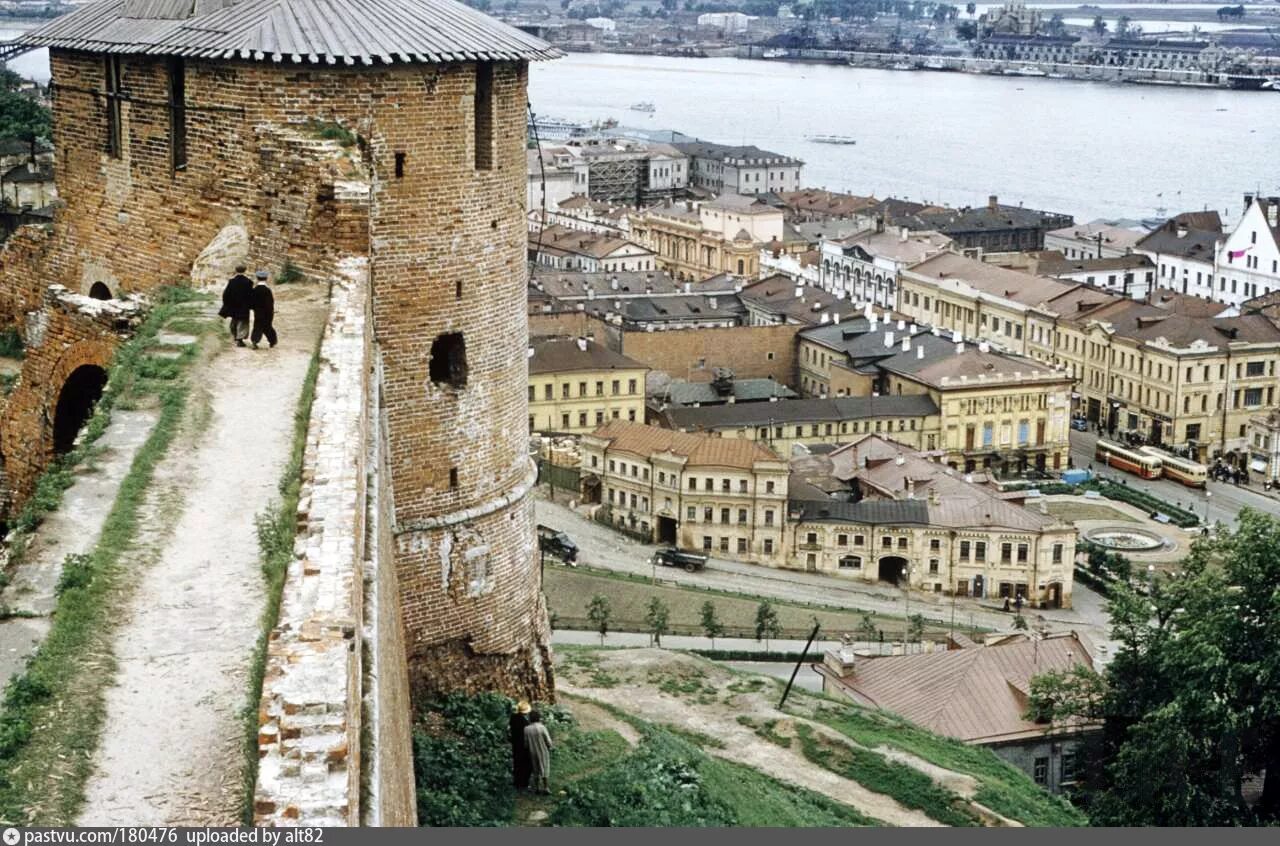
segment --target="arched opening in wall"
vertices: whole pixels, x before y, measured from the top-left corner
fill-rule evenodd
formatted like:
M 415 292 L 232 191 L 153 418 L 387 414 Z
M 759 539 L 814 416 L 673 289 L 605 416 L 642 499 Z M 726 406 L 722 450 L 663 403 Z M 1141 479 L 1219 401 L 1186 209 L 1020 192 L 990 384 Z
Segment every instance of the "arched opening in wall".
M 109 300 L 113 299 L 112 292 L 104 282 L 97 281 L 92 284 L 87 295 L 91 298 L 101 300 Z
M 906 577 L 907 560 L 900 556 L 887 556 L 880 559 L 878 565 L 878 579 L 898 586 Z
M 61 388 L 54 414 L 53 437 L 55 453 L 61 455 L 71 450 L 80 431 L 92 414 L 94 407 L 101 396 L 107 380 L 107 374 L 104 369 L 95 365 L 82 365 L 72 372 Z
M 434 341 L 430 352 L 429 375 L 431 382 L 461 388 L 466 386 L 468 371 L 466 356 L 465 343 L 462 333 L 447 333 L 439 336 Z

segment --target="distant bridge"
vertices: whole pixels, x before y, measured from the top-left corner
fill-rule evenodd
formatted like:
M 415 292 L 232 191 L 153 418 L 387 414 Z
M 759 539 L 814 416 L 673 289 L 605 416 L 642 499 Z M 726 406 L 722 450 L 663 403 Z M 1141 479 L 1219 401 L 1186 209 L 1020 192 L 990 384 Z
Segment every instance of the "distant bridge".
M 24 53 L 29 52 L 38 48 L 33 47 L 12 41 L 0 42 L 0 62 L 6 62 Z

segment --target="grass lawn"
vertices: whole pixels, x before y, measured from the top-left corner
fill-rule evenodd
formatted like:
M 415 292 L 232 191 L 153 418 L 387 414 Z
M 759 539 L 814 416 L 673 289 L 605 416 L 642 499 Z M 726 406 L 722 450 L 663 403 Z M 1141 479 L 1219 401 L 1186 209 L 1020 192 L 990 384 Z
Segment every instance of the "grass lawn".
M 974 799 L 996 812 L 1031 826 L 1077 826 L 1086 824 L 1084 816 L 1066 801 L 1048 794 L 1024 773 L 1008 765 L 988 749 L 972 746 L 927 732 L 905 721 L 885 713 L 824 703 L 815 710 L 813 718 L 838 731 L 860 744 L 871 748 L 886 746 L 916 755 L 942 767 L 975 776 L 982 784 Z
M 1086 520 L 1113 520 L 1119 522 L 1140 522 L 1134 518 L 1117 509 L 1101 504 L 1084 502 L 1062 501 L 1050 501 L 1046 503 L 1047 512 L 1055 517 L 1071 523 Z
M 708 599 L 715 604 L 717 615 L 726 628 L 725 636 L 754 637 L 754 625 L 759 599 L 720 592 L 649 584 L 636 580 L 550 565 L 545 572 L 544 588 L 550 610 L 560 628 L 592 629 L 587 617 L 587 606 L 592 596 L 598 594 L 608 597 L 612 611 L 611 630 L 647 632 L 646 610 L 651 597 L 658 596 L 670 610 L 670 634 L 701 635 L 701 607 Z M 774 601 L 784 638 L 806 638 L 812 628 L 812 621 L 815 616 L 830 637 L 836 632 L 855 632 L 862 619 L 862 612 L 808 606 Z M 905 626 L 903 617 L 873 616 L 876 626 L 884 630 L 886 640 L 901 639 Z M 926 625 L 925 637 L 945 635 L 946 628 Z

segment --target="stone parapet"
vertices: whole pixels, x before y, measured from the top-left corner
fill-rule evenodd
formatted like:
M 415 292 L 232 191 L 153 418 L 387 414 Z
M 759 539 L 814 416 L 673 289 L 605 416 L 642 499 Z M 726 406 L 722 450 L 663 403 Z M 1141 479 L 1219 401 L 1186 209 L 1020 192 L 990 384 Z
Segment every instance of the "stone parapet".
M 254 820 L 259 825 L 358 825 L 360 821 L 360 751 L 363 677 L 362 656 L 367 469 L 369 361 L 372 328 L 368 319 L 368 266 L 364 258 L 340 259 L 333 282 L 331 309 L 320 350 L 319 369 L 304 458 L 295 555 L 284 584 L 278 624 L 271 634 L 259 716 L 259 773 L 255 793 Z

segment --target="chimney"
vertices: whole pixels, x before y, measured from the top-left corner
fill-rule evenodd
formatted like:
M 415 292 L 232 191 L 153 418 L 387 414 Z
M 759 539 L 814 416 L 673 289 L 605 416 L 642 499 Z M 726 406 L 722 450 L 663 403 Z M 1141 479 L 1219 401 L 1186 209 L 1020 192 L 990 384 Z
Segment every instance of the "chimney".
M 909 230 L 905 225 L 900 228 L 900 242 L 903 243 L 907 242 L 909 238 Z
M 839 324 L 841 315 L 837 312 L 832 315 L 832 322 L 835 324 Z
M 994 195 L 989 195 L 988 202 L 988 207 L 989 211 L 994 212 L 998 210 L 998 196 L 993 194 Z
M 875 229 L 876 233 L 883 233 L 885 226 L 885 219 L 883 213 L 878 213 L 875 218 Z
M 1244 210 L 1247 211 L 1251 206 L 1255 196 L 1251 193 L 1244 193 Z
M 897 329 L 900 331 L 905 330 L 906 326 L 905 320 L 897 320 Z
M 827 325 L 829 316 L 827 313 L 823 313 L 820 317 L 820 325 Z
M 577 343 L 578 349 L 583 352 L 587 352 L 588 344 L 586 338 L 582 337 L 577 337 Z
M 684 282 L 684 293 L 687 294 L 691 293 L 691 282 Z
M 892 348 L 894 344 L 894 334 L 891 330 L 885 333 L 884 340 L 884 346 L 887 348 Z
M 908 477 L 903 481 L 905 482 L 904 486 L 906 490 L 907 499 L 915 499 L 915 489 L 914 480 Z
M 901 348 L 903 352 L 909 352 L 911 347 L 910 337 L 903 337 L 901 344 Z
M 717 309 L 717 298 L 714 296 L 710 296 L 707 301 L 709 308 L 713 310 Z
M 925 355 L 925 350 L 924 346 L 920 346 L 916 348 L 917 352 L 917 360 L 923 360 Z
M 900 466 L 905 465 L 905 459 L 900 453 L 895 456 L 895 465 Z
M 617 291 L 619 287 L 618 277 L 614 276 L 611 279 L 610 284 L 611 290 Z

